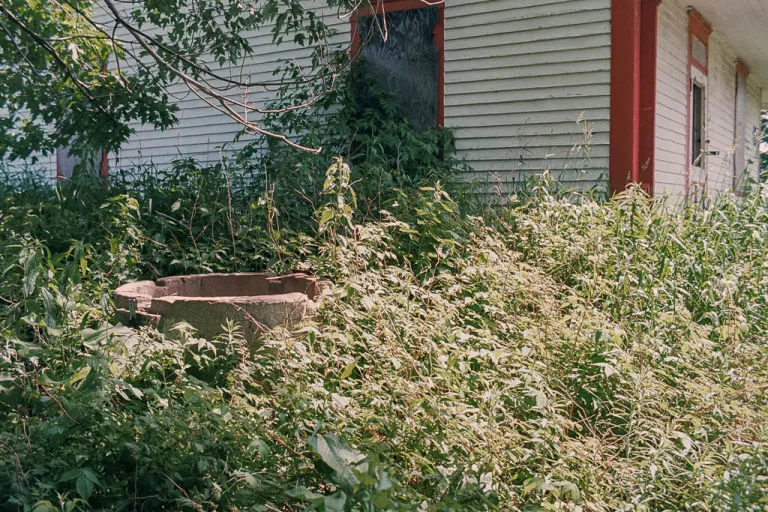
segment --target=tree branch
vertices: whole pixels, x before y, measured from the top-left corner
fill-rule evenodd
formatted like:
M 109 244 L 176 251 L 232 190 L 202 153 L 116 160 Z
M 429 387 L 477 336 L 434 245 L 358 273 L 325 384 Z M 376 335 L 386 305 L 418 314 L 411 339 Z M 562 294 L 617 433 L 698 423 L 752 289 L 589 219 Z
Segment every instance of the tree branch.
M 322 148 L 314 149 L 302 146 L 292 141 L 287 137 L 263 129 L 256 123 L 248 121 L 233 109 L 232 105 L 241 107 L 245 110 L 259 111 L 259 109 L 219 94 L 199 81 L 169 63 L 144 39 L 142 32 L 137 29 L 123 19 L 113 1 L 114 0 L 104 0 L 105 4 L 112 13 L 116 21 L 125 27 L 148 54 L 163 68 L 186 83 L 199 98 L 209 105 L 223 113 L 235 121 L 244 126 L 246 133 L 259 134 L 282 141 L 294 148 L 318 154 Z M 219 103 L 221 107 L 216 106 L 201 94 L 206 95 Z
M 117 121 L 108 110 L 99 103 L 89 90 L 87 85 L 82 82 L 58 54 L 55 49 L 43 38 L 31 30 L 20 20 L 4 6 L 0 4 L 0 14 L 2 14 L 21 30 L 52 57 L 57 65 L 62 71 L 76 86 L 100 111 L 106 115 L 116 123 Z

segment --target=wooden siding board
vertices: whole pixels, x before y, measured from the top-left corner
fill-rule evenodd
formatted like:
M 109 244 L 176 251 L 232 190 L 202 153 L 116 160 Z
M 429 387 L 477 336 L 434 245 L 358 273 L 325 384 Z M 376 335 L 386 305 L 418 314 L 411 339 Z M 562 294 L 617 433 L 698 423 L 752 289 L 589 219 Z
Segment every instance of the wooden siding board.
M 597 176 L 604 176 L 607 172 L 608 158 L 590 158 L 577 156 L 565 159 L 539 159 L 526 161 L 523 167 L 514 157 L 511 153 L 505 159 L 483 160 L 476 161 L 475 171 L 464 176 L 476 179 L 486 179 L 483 173 L 497 172 L 537 171 L 542 172 L 548 170 L 566 170 L 574 172 L 587 172 Z
M 456 28 L 507 22 L 518 22 L 524 20 L 530 20 L 555 15 L 570 14 L 605 9 L 605 4 L 603 0 L 559 0 L 552 3 L 542 2 L 534 3 L 530 2 L 512 10 L 510 2 L 505 2 L 504 7 L 490 12 L 482 12 L 478 10 L 464 11 L 458 10 L 452 17 L 451 26 Z M 450 8 L 456 9 L 455 4 L 451 3 Z
M 485 13 L 498 13 L 506 10 L 517 11 L 531 7 L 531 0 L 456 0 L 450 4 L 451 19 L 466 16 L 470 16 Z M 558 4 L 567 3 L 572 0 L 537 0 L 536 4 L 549 6 L 554 10 Z
M 518 91 L 534 89 L 558 89 L 562 87 L 585 87 L 593 85 L 603 85 L 608 83 L 610 75 L 609 69 L 596 71 L 578 72 L 567 74 L 488 80 L 479 79 L 474 82 L 454 83 L 446 81 L 446 95 L 471 94 L 493 91 Z M 605 66 L 610 67 L 609 62 Z
M 445 96 L 446 107 L 460 105 L 483 105 L 532 101 L 546 101 L 550 99 L 566 99 L 573 100 L 576 106 L 583 97 L 595 97 L 604 94 L 606 97 L 609 93 L 609 83 L 594 83 L 585 88 L 584 84 L 578 83 L 574 85 L 562 85 L 555 87 L 544 87 L 519 90 L 494 90 L 490 88 L 487 90 L 465 95 L 459 93 Z
M 471 159 L 475 163 L 486 161 L 498 161 L 510 164 L 510 167 L 514 166 L 521 160 L 543 160 L 564 159 L 571 160 L 575 158 L 597 161 L 608 158 L 608 150 L 600 145 L 582 149 L 575 145 L 569 144 L 555 145 L 532 141 L 523 145 L 518 140 L 516 145 L 511 145 L 491 147 L 463 147 L 458 149 L 459 154 Z
M 567 39 L 598 34 L 610 34 L 610 21 L 599 21 L 597 22 L 587 22 L 579 24 L 570 24 L 563 26 L 546 27 L 537 29 L 532 28 L 528 30 L 508 33 L 504 32 L 496 33 L 493 38 L 486 37 L 488 33 L 462 39 L 451 40 L 446 37 L 446 51 L 451 50 L 478 48 L 490 48 L 528 42 L 539 42 L 544 44 L 553 39 Z M 446 35 L 448 34 L 449 28 L 446 24 Z M 449 10 L 447 9 L 446 18 Z
M 545 29 L 558 28 L 568 25 L 581 25 L 609 21 L 611 12 L 599 7 L 590 9 L 586 8 L 565 10 L 561 12 L 554 10 L 549 6 L 539 6 L 542 15 L 531 17 L 527 17 L 520 13 L 509 13 L 509 11 L 503 11 L 508 16 L 500 16 L 496 13 L 492 13 L 489 17 L 489 21 L 483 21 L 479 20 L 475 23 L 470 23 L 464 26 L 452 23 L 451 27 L 456 39 L 465 39 L 469 41 L 476 37 L 486 41 L 485 35 L 490 31 L 496 33 L 503 29 L 505 34 L 538 32 Z M 478 15 L 467 19 L 480 18 Z
M 490 57 L 475 59 L 453 60 L 451 73 L 458 73 L 471 71 L 475 72 L 491 70 L 501 68 L 522 68 L 535 65 L 541 66 L 580 62 L 587 62 L 602 59 L 610 59 L 610 49 L 601 46 L 597 46 L 586 51 L 582 48 L 576 48 L 560 49 L 536 53 Z
M 688 81 L 687 73 L 688 59 L 688 16 L 675 0 L 669 0 L 661 3 L 659 10 L 657 69 L 656 142 L 654 179 L 656 186 L 656 193 L 660 195 L 668 194 L 676 198 L 682 198 L 685 194 L 685 164 L 686 160 Z
M 584 168 L 589 186 L 607 183 L 610 73 L 610 0 L 575 0 L 556 2 L 530 2 L 522 0 L 487 0 L 468 4 L 464 2 L 452 3 L 446 9 L 446 75 L 445 124 L 456 129 L 458 151 L 478 173 L 500 171 L 517 180 L 548 169 L 566 169 L 575 173 Z M 590 155 L 586 155 L 584 124 L 592 129 Z M 479 23 L 486 18 L 494 23 Z
M 482 46 L 470 48 L 461 48 L 457 49 L 445 48 L 446 61 L 473 60 L 489 58 L 505 58 L 513 56 L 533 56 L 555 52 L 560 52 L 573 49 L 590 50 L 609 47 L 610 41 L 610 36 L 602 33 L 596 34 L 589 34 L 572 37 L 558 37 L 550 39 L 547 45 L 542 45 L 540 41 L 523 42 L 506 46 Z
M 513 100 L 500 103 L 462 104 L 446 106 L 446 112 L 453 116 L 468 118 L 474 116 L 539 113 L 543 115 L 552 112 L 579 112 L 596 110 L 600 111 L 604 110 L 604 98 L 600 96 L 582 96 L 578 98 L 578 109 L 574 109 L 574 102 L 573 98 L 562 97 L 558 98 L 546 97 L 528 100 Z
M 578 126 L 578 131 L 582 129 L 581 125 L 576 124 L 577 120 L 583 119 L 590 123 L 598 121 L 606 121 L 603 126 L 607 131 L 607 122 L 609 118 L 609 109 L 599 108 L 601 109 L 569 110 L 560 110 L 522 113 L 518 114 L 498 114 L 468 115 L 463 118 L 462 128 L 495 127 L 505 127 L 513 123 L 517 125 L 521 124 L 526 127 L 535 126 L 546 126 L 553 123 Z
M 446 72 L 446 79 L 455 84 L 500 79 L 519 79 L 537 77 L 562 76 L 562 75 L 610 70 L 610 61 L 607 57 L 577 61 L 569 61 L 554 63 L 524 65 L 514 62 L 509 63 L 505 66 L 492 69 L 486 69 L 481 72 L 475 70 L 467 71 L 454 71 Z

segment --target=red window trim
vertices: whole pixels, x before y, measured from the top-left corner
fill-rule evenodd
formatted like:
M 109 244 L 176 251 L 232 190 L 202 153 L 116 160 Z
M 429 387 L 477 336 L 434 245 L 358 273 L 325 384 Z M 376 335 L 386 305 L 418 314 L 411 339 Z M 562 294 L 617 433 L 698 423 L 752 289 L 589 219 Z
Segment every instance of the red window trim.
M 689 12 L 689 63 L 702 71 L 706 76 L 708 73 L 709 47 L 709 39 L 712 32 L 711 26 L 699 12 L 691 8 Z M 693 56 L 693 38 L 695 37 L 700 40 L 706 47 L 707 58 L 707 62 L 703 63 L 698 62 Z
M 63 178 L 62 171 L 61 167 L 59 163 L 59 156 L 60 148 L 56 148 L 56 178 L 57 182 L 61 181 Z
M 622 192 L 630 183 L 639 183 L 649 194 L 653 194 L 654 182 L 656 89 L 658 14 L 659 0 L 612 0 L 611 42 L 609 176 L 611 194 Z
M 356 59 L 360 53 L 361 42 L 358 27 L 360 17 L 368 16 L 374 13 L 379 14 L 404 10 L 423 8 L 434 6 L 438 6 L 438 20 L 433 30 L 433 40 L 439 51 L 438 56 L 438 92 L 437 121 L 438 127 L 444 126 L 444 91 L 445 85 L 444 74 L 445 66 L 444 49 L 445 45 L 444 24 L 445 1 L 429 2 L 421 0 L 373 0 L 377 3 L 372 7 L 359 8 L 350 18 L 351 26 L 351 43 L 350 47 L 352 60 Z
M 691 7 L 688 12 L 689 21 L 688 50 L 688 55 L 689 65 L 687 69 L 687 77 L 688 85 L 686 93 L 686 136 L 685 153 L 683 161 L 686 169 L 685 178 L 685 194 L 686 198 L 690 197 L 691 191 L 691 181 L 690 177 L 691 167 L 690 157 L 691 153 L 691 95 L 693 79 L 691 71 L 692 67 L 698 69 L 706 76 L 708 75 L 709 45 L 709 39 L 712 32 L 711 26 L 699 12 Z M 693 37 L 696 36 L 706 47 L 707 61 L 704 66 L 693 58 Z
M 101 161 L 100 176 L 102 180 L 103 184 L 106 189 L 108 181 L 108 154 L 106 150 L 102 150 L 101 157 Z
M 739 58 L 736 63 L 736 71 L 738 75 L 745 77 L 743 78 L 748 78 L 751 72 L 749 67 Z

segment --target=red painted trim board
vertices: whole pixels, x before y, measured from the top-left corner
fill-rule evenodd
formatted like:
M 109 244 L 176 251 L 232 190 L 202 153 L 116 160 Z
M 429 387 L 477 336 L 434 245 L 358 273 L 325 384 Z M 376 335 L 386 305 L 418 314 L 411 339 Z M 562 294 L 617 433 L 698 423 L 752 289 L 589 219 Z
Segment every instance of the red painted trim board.
M 736 69 L 737 73 L 745 78 L 748 78 L 751 72 L 749 67 L 740 59 L 738 59 L 736 65 Z
M 611 42 L 609 181 L 611 194 L 622 192 L 630 183 L 639 182 L 649 194 L 653 193 L 654 181 L 656 89 L 658 34 L 658 12 L 659 0 L 612 0 Z
M 703 17 L 703 16 L 694 9 L 690 9 L 688 13 L 689 15 L 689 63 L 701 70 L 705 75 L 708 74 L 708 69 L 709 49 L 708 44 L 712 29 L 708 22 Z M 693 58 L 693 38 L 695 37 L 700 40 L 707 48 L 707 62 L 701 64 Z
M 641 4 L 640 0 L 612 0 L 611 17 L 611 61 L 610 84 L 610 115 L 609 180 L 611 194 L 623 191 L 628 184 L 639 180 L 639 151 L 640 105 L 639 80 L 641 65 Z
M 641 12 L 641 53 L 640 86 L 639 161 L 639 181 L 649 195 L 654 195 L 656 114 L 658 27 L 658 10 L 660 2 L 656 0 L 642 1 Z

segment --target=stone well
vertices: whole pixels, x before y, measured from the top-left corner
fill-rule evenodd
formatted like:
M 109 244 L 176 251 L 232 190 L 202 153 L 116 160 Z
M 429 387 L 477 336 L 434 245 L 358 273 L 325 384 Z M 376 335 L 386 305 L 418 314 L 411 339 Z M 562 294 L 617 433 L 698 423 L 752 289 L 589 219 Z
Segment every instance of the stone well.
M 186 322 L 197 329 L 197 336 L 209 339 L 223 332 L 228 319 L 238 323 L 248 339 L 253 339 L 261 332 L 279 326 L 290 328 L 306 317 L 316 313 L 321 298 L 323 282 L 311 276 L 298 273 L 280 276 L 266 273 L 234 273 L 230 274 L 203 274 L 162 278 L 155 281 L 138 281 L 121 286 L 115 290 L 116 320 L 127 325 L 153 325 L 165 333 L 178 322 Z

